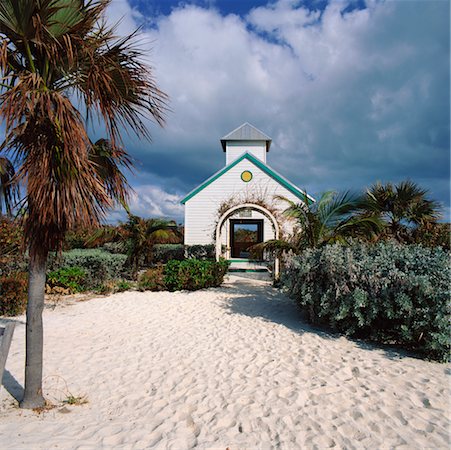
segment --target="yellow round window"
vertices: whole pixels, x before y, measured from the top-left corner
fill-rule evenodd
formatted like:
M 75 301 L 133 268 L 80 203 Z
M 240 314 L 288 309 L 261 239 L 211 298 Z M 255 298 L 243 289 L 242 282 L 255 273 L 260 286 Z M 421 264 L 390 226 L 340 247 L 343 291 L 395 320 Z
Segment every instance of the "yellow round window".
M 253 176 L 251 172 L 249 171 L 243 171 L 241 175 L 241 177 L 242 181 L 247 182 L 251 181 Z

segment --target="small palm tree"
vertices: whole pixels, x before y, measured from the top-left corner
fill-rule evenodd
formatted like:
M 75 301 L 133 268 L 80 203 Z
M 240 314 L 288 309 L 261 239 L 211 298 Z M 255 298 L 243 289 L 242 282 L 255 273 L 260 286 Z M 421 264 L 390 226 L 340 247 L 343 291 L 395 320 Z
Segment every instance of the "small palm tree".
M 30 255 L 26 342 L 25 392 L 21 407 L 34 408 L 43 406 L 45 402 L 42 393 L 42 364 L 43 342 L 42 315 L 44 295 L 47 252 L 61 248 L 66 232 L 79 226 L 97 226 L 107 210 L 117 202 L 126 204 L 127 186 L 124 178 L 117 174 L 111 177 L 101 164 L 115 159 L 127 163 L 127 157 L 120 148 L 120 130 L 127 125 L 141 137 L 151 137 L 142 118 L 147 116 L 163 126 L 166 95 L 158 89 L 153 79 L 151 70 L 143 61 L 143 54 L 134 43 L 134 34 L 120 39 L 115 37 L 114 30 L 106 25 L 105 10 L 110 1 L 104 0 L 1 0 L 0 7 L 0 115 L 5 121 L 6 138 L 0 150 L 8 147 L 19 167 L 17 176 L 26 187 L 26 214 L 24 232 Z M 106 155 L 90 141 L 80 108 L 87 112 L 87 116 L 103 121 L 110 144 Z
M 265 250 L 270 251 L 277 256 L 289 251 L 298 253 L 307 248 L 314 248 L 333 243 L 347 243 L 351 238 L 369 239 L 380 231 L 381 223 L 378 217 L 371 215 L 362 215 L 362 209 L 365 203 L 365 197 L 347 191 L 341 194 L 331 191 L 323 194 L 318 201 L 312 202 L 306 193 L 302 202 L 296 203 L 283 196 L 276 196 L 277 199 L 285 202 L 289 205 L 284 211 L 284 215 L 294 221 L 295 226 L 293 235 L 287 240 L 270 240 L 252 247 L 252 252 Z
M 0 156 L 0 216 L 2 215 L 4 210 L 7 216 L 12 217 L 12 210 L 15 201 L 18 197 L 19 193 L 18 185 L 13 182 L 13 179 L 15 175 L 15 170 L 13 165 L 11 161 L 5 157 Z
M 345 243 L 351 238 L 369 238 L 380 230 L 380 222 L 377 217 L 360 215 L 365 200 L 361 195 L 353 194 L 348 191 L 341 194 L 331 191 L 323 194 L 318 201 L 313 203 L 309 202 L 306 194 L 303 203 L 295 203 L 283 197 L 279 197 L 288 203 L 288 208 L 283 212 L 286 216 L 295 220 L 298 230 L 295 238 L 296 246 L 299 250 L 306 248 L 318 247 L 330 243 Z
M 394 185 L 390 183 L 383 184 L 379 182 L 370 187 L 367 191 L 366 196 L 365 209 L 369 215 L 377 215 L 383 222 L 386 226 L 386 235 L 401 241 L 408 240 L 409 230 L 426 224 L 432 222 L 436 222 L 440 217 L 440 205 L 436 202 L 427 198 L 427 190 L 422 189 L 414 182 L 407 180 Z
M 158 218 L 145 219 L 129 213 L 127 222 L 121 223 L 117 226 L 104 226 L 99 228 L 93 232 L 86 242 L 87 247 L 95 246 L 108 242 L 123 242 L 127 250 L 128 257 L 126 263 L 132 269 L 132 276 L 135 278 L 142 263 L 147 264 L 152 260 L 152 255 L 153 249 L 156 244 L 182 243 L 182 235 L 175 221 Z
M 169 243 L 179 243 L 181 239 L 176 222 L 163 219 L 146 219 L 133 215 L 129 215 L 129 220 L 123 227 L 126 231 L 126 237 L 129 245 L 128 256 L 128 263 L 132 269 L 132 276 L 136 277 L 141 261 L 147 259 L 151 258 L 153 248 L 156 244 Z

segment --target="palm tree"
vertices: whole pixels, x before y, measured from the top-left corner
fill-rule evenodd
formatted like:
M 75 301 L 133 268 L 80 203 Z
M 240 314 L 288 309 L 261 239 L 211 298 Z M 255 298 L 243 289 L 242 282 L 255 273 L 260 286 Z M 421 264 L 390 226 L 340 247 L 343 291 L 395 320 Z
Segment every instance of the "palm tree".
M 132 269 L 132 276 L 136 278 L 141 260 L 150 258 L 155 244 L 170 243 L 179 243 L 181 238 L 178 229 L 177 225 L 174 221 L 170 221 L 163 219 L 146 219 L 130 214 L 128 222 L 123 227 L 126 232 L 126 237 L 129 244 L 128 257 L 127 262 Z
M 331 243 L 345 243 L 351 238 L 369 238 L 380 229 L 380 221 L 375 216 L 364 216 L 359 213 L 364 204 L 364 198 L 360 195 L 354 194 L 347 191 L 341 194 L 330 191 L 323 194 L 318 201 L 313 203 L 309 202 L 306 194 L 303 203 L 296 203 L 282 197 L 280 198 L 287 202 L 289 206 L 284 212 L 286 216 L 295 220 L 298 228 L 298 232 L 295 240 L 297 249 L 317 247 Z
M 5 157 L 0 156 L 0 217 L 3 213 L 3 206 L 7 216 L 12 217 L 12 210 L 14 201 L 18 198 L 19 193 L 19 189 L 17 184 L 13 183 L 13 179 L 15 175 L 15 170 L 13 165 L 11 161 Z
M 431 222 L 436 222 L 440 216 L 440 205 L 436 202 L 431 200 L 426 197 L 427 191 L 421 188 L 414 182 L 407 180 L 394 185 L 390 183 L 383 184 L 379 182 L 370 187 L 367 191 L 366 196 L 366 204 L 365 208 L 367 213 L 379 216 L 386 225 L 386 231 L 388 235 L 402 242 L 408 238 L 409 230 L 419 227 Z
M 294 234 L 287 240 L 270 240 L 252 247 L 253 251 L 269 250 L 279 257 L 285 252 L 291 251 L 298 253 L 307 248 L 314 248 L 333 243 L 346 243 L 353 238 L 369 239 L 380 230 L 381 224 L 379 219 L 374 216 L 361 214 L 365 201 L 363 196 L 351 193 L 348 191 L 340 194 L 330 191 L 323 194 L 318 201 L 312 202 L 305 192 L 303 201 L 299 203 L 294 202 L 283 196 L 276 196 L 277 199 L 285 202 L 289 205 L 283 212 L 285 216 L 293 220 L 295 224 Z
M 127 187 L 124 178 L 106 179 L 98 169 L 99 164 L 90 157 L 95 150 L 87 134 L 86 123 L 79 109 L 86 111 L 86 117 L 103 121 L 111 147 L 115 151 L 120 148 L 120 130 L 128 125 L 138 136 L 151 137 L 142 117 L 149 117 L 161 126 L 164 122 L 166 95 L 157 88 L 150 69 L 142 60 L 143 55 L 133 42 L 135 34 L 119 39 L 115 37 L 114 30 L 106 25 L 105 12 L 109 0 L 1 0 L 0 5 L 0 115 L 5 122 L 6 138 L 0 149 L 8 148 L 19 167 L 17 176 L 26 187 L 26 214 L 24 232 L 30 255 L 26 342 L 25 391 L 20 407 L 33 408 L 43 406 L 42 377 L 43 330 L 42 323 L 47 252 L 60 248 L 66 232 L 78 226 L 97 226 L 106 212 L 115 202 L 126 203 Z M 122 153 L 122 162 L 127 159 Z
M 122 242 L 126 245 L 128 255 L 126 263 L 132 270 L 132 277 L 135 278 L 142 263 L 149 263 L 152 258 L 152 253 L 153 249 L 156 244 L 161 244 L 182 243 L 182 235 L 176 222 L 167 219 L 155 218 L 145 219 L 133 214 L 129 212 L 127 222 L 121 223 L 117 226 L 103 226 L 94 231 L 84 243 L 89 247 L 100 245 L 106 242 Z

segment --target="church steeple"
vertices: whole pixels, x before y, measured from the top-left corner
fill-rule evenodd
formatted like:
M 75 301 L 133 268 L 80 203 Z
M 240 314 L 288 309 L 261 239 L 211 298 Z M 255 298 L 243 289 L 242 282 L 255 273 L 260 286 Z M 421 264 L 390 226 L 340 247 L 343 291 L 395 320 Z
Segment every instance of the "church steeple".
M 245 153 L 249 153 L 266 163 L 266 154 L 269 150 L 272 140 L 271 138 L 247 122 L 220 139 L 223 150 L 226 154 L 226 166 Z

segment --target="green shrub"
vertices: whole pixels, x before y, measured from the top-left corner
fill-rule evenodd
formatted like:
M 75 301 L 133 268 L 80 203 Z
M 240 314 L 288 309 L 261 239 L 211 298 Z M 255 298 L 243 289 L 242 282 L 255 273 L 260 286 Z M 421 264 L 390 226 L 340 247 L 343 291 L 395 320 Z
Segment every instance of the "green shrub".
M 85 277 L 84 286 L 88 289 L 93 289 L 111 280 L 125 277 L 126 273 L 125 262 L 128 256 L 120 254 L 114 254 L 98 249 L 77 249 L 66 252 L 63 252 L 59 257 L 54 256 L 49 259 L 48 270 L 53 271 L 63 267 L 78 267 L 85 271 Z
M 164 266 L 156 266 L 145 271 L 140 277 L 138 284 L 138 289 L 142 291 L 150 290 L 151 291 L 159 291 L 166 290 L 165 278 L 164 273 Z
M 224 276 L 227 271 L 229 263 L 224 260 L 218 262 L 214 261 L 207 261 L 192 259 L 181 261 L 172 260 L 165 266 L 164 273 L 165 277 L 164 279 L 167 289 L 171 291 L 180 290 L 196 290 L 211 287 L 217 287 L 223 282 Z
M 443 360 L 449 358 L 449 322 L 450 276 L 449 253 L 439 248 L 426 248 L 416 245 L 402 245 L 391 243 L 380 243 L 374 246 L 355 243 L 348 247 L 336 245 L 306 251 L 300 256 L 289 259 L 282 277 L 282 285 L 307 314 L 310 322 L 326 324 L 336 330 L 351 336 L 366 338 L 383 343 L 396 344 L 425 353 L 432 358 Z
M 185 257 L 185 252 L 183 244 L 157 244 L 153 246 L 152 253 L 152 262 L 159 264 L 165 264 L 171 260 L 183 260 Z
M 186 246 L 186 250 L 187 258 L 192 259 L 215 259 L 216 255 L 215 250 L 215 244 L 209 244 L 207 245 L 196 245 Z
M 25 312 L 27 304 L 28 282 L 28 273 L 16 272 L 6 276 L 0 277 L 0 315 L 11 316 L 19 315 Z
M 70 267 L 63 267 L 56 270 L 52 271 L 47 274 L 47 284 L 52 288 L 56 287 L 60 287 L 69 291 L 69 293 L 74 293 L 81 292 L 85 290 L 85 286 L 86 272 L 82 268 L 75 266 Z
M 164 266 L 160 265 L 149 269 L 139 278 L 138 287 L 142 291 L 147 290 L 156 291 L 167 290 L 171 291 L 182 290 L 196 290 L 211 287 L 217 287 L 223 282 L 224 276 L 228 268 L 229 262 L 222 260 L 218 262 L 212 261 L 206 261 L 191 259 L 181 261 L 175 260 L 170 261 Z
M 124 280 L 121 280 L 116 283 L 116 291 L 118 292 L 122 292 L 130 290 L 134 287 L 134 284 L 128 281 Z

